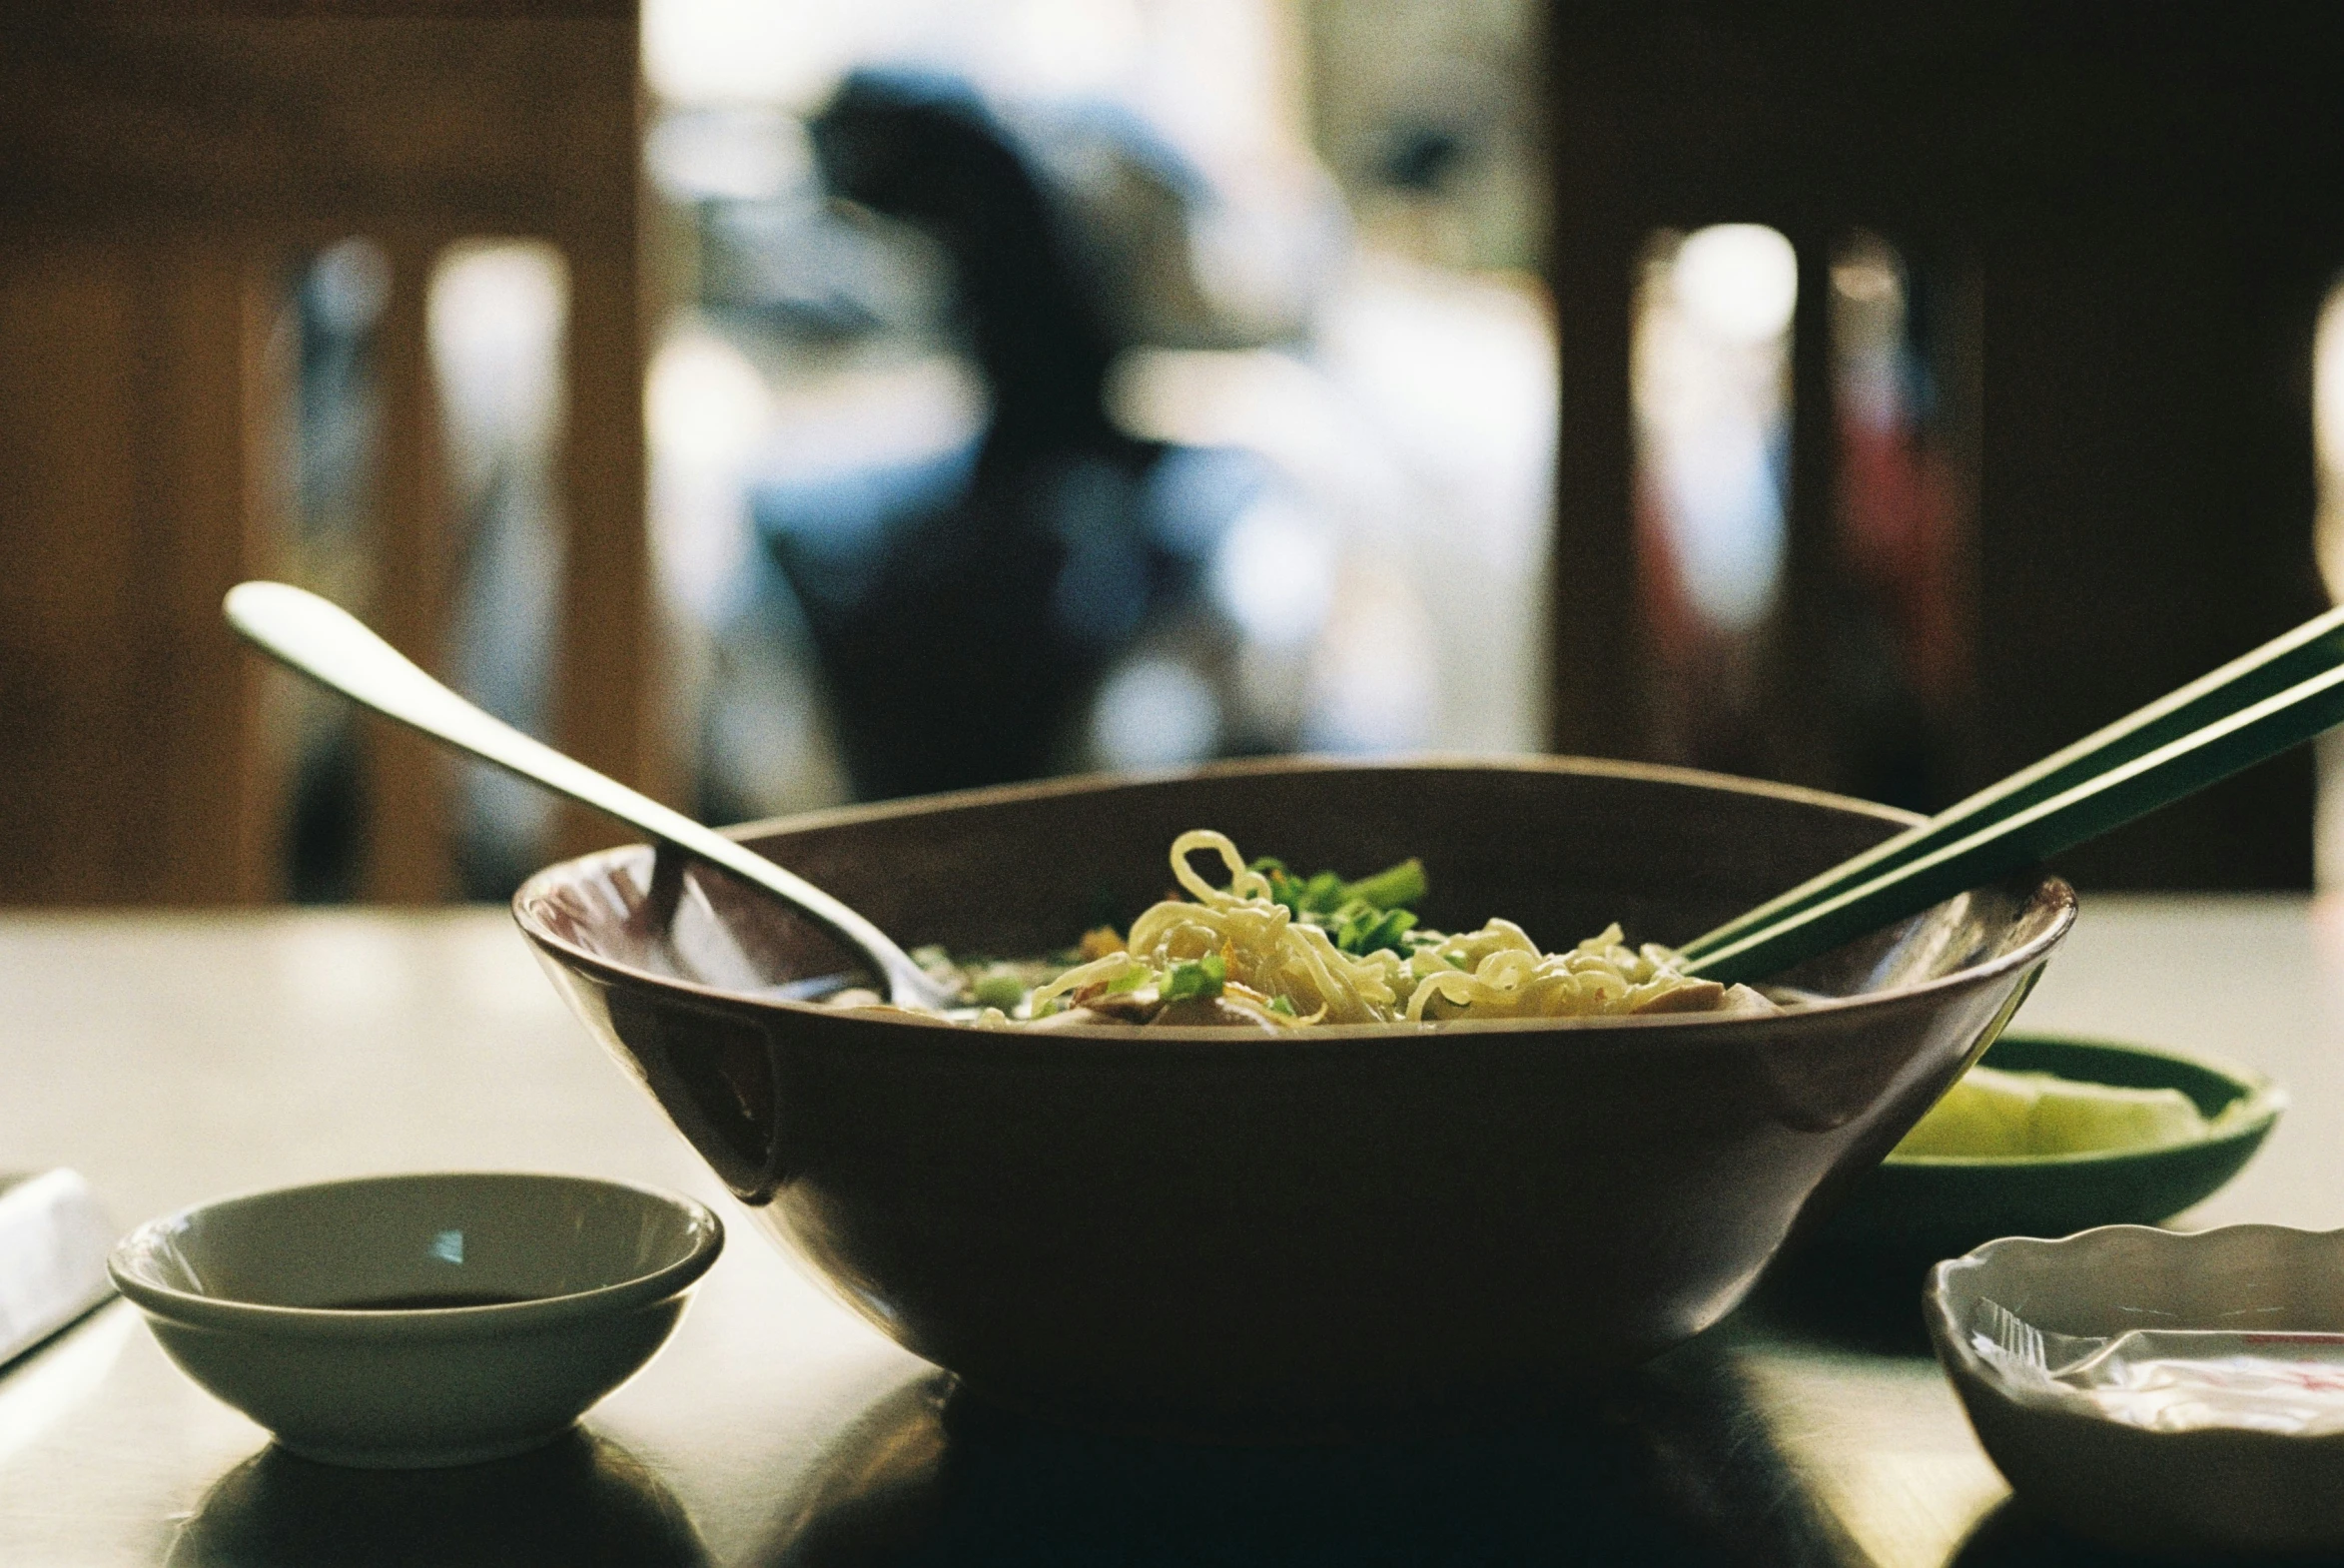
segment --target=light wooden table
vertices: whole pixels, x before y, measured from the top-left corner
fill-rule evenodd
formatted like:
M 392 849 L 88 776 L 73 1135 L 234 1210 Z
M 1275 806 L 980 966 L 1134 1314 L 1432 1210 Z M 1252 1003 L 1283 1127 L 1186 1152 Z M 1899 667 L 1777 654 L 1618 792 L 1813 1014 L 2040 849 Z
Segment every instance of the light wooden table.
M 1662 1362 L 1586 1420 L 1333 1449 L 1216 1450 L 1110 1441 L 1028 1425 L 951 1397 L 950 1381 L 850 1316 L 743 1223 L 670 1345 L 645 1373 L 593 1412 L 580 1439 L 504 1464 L 409 1476 L 346 1473 L 292 1459 L 170 1367 L 126 1304 L 112 1303 L 0 1376 L 0 1562 L 15 1568 L 109 1568 L 116 1564 L 625 1563 L 644 1564 L 1763 1561 L 1982 1567 L 2067 1559 L 2003 1504 L 2004 1490 L 1907 1324 L 1843 1331 L 1768 1298 Z M 680 1187 L 733 1212 L 715 1180 L 562 1010 L 500 910 L 440 914 L 299 913 L 224 916 L 12 917 L 0 922 L 0 1168 L 77 1167 L 122 1223 L 238 1189 L 373 1172 L 464 1168 L 556 1169 Z M 2344 1225 L 2344 909 L 2301 900 L 2099 899 L 2025 1011 L 2024 1025 L 2212 1048 L 2268 1070 L 2295 1102 L 2257 1163 L 2189 1220 Z

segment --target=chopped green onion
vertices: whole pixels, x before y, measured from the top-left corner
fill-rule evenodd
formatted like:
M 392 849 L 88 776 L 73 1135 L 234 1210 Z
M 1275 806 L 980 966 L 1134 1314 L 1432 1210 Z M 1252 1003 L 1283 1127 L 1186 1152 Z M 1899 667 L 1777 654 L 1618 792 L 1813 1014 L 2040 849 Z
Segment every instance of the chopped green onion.
M 1298 913 L 1333 913 L 1344 901 L 1344 884 L 1334 872 L 1321 872 L 1308 879 L 1300 888 Z
M 1225 961 L 1217 954 L 1207 954 L 1195 961 L 1176 963 L 1162 987 L 1162 998 L 1169 1003 L 1192 998 L 1207 998 L 1219 995 L 1225 983 Z
M 1405 935 L 1415 922 L 1415 915 L 1403 909 L 1383 911 L 1358 900 L 1341 911 L 1335 942 L 1340 950 L 1357 955 L 1363 955 L 1384 949 L 1398 950 Z
M 1292 916 L 1299 917 L 1302 912 L 1302 882 L 1288 873 L 1281 862 L 1272 857 L 1262 857 L 1251 864 L 1250 869 L 1263 875 L 1268 883 L 1271 901 L 1285 907 Z
M 1261 874 L 1268 883 L 1270 900 L 1286 908 L 1294 918 L 1338 930 L 1350 923 L 1352 905 L 1378 911 L 1399 910 L 1424 898 L 1429 886 L 1420 862 L 1413 858 L 1357 881 L 1346 883 L 1335 872 L 1323 871 L 1305 879 L 1290 873 L 1282 862 L 1270 856 L 1253 861 L 1249 869 Z
M 1271 999 L 1267 1005 L 1268 1012 L 1288 1017 L 1295 1016 L 1295 1010 L 1290 1000 L 1281 995 Z
M 998 1008 L 1008 1012 L 1024 1000 L 1028 989 L 1016 972 L 1005 969 L 992 970 L 978 977 L 971 986 L 972 997 L 977 1006 Z
M 1427 895 L 1428 883 L 1420 860 L 1411 858 L 1365 878 L 1343 885 L 1341 890 L 1344 901 L 1361 900 L 1381 909 L 1394 909 L 1416 904 Z

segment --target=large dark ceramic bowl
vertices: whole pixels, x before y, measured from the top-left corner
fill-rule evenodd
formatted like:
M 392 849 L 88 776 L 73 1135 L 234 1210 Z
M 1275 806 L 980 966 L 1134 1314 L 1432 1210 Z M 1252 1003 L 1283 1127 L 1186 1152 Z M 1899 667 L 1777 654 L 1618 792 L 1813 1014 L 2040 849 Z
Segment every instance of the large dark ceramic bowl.
M 994 1032 L 827 1012 L 773 994 L 849 963 L 819 932 L 741 885 L 635 846 L 551 867 L 520 889 L 515 914 L 568 998 L 755 1214 L 885 1332 L 1002 1404 L 1082 1422 L 1205 1434 L 1321 1432 L 1431 1409 L 1472 1412 L 1539 1404 L 1688 1337 L 1733 1307 L 1781 1244 L 1886 1153 L 2004 1021 L 2073 918 L 2073 893 L 2053 877 L 1977 889 L 1784 977 L 1822 1000 L 1779 1016 L 1326 1029 L 1275 1038 L 1218 1030 Z M 846 899 L 904 942 L 993 955 L 1041 953 L 1164 895 L 1169 841 L 1190 826 L 1225 830 L 1246 851 L 1357 874 L 1414 853 L 1431 869 L 1427 923 L 1452 928 L 1503 913 L 1556 947 L 1621 921 L 1635 939 L 1682 941 L 1905 826 L 1912 818 L 1843 798 L 1674 770 L 1568 759 L 1482 765 L 1252 765 L 1139 782 L 1074 781 L 840 811 L 741 831 L 758 850 Z

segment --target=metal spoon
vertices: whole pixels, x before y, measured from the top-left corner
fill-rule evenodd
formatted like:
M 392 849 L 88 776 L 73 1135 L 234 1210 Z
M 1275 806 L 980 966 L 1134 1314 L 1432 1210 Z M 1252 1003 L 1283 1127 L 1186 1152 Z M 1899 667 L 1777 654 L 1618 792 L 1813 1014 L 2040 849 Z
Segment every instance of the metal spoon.
M 223 605 L 228 621 L 245 638 L 302 674 L 434 739 L 608 814 L 647 835 L 724 869 L 767 891 L 864 956 L 882 979 L 888 1000 L 904 1006 L 937 1009 L 954 1000 L 888 936 L 849 906 L 742 845 L 553 749 L 494 718 L 425 673 L 348 612 L 311 592 L 283 583 L 251 580 L 230 590 Z

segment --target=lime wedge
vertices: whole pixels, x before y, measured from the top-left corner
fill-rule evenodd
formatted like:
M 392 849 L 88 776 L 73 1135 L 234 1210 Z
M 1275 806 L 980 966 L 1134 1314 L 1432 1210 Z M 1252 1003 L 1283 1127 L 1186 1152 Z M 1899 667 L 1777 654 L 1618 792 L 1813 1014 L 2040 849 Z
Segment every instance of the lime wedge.
M 2029 1130 L 2030 1153 L 2045 1155 L 2142 1150 L 2202 1140 L 2208 1125 L 2192 1103 L 2177 1090 L 2120 1088 L 2049 1079 L 2043 1085 Z
M 2018 1157 L 2028 1154 L 2028 1131 L 2039 1092 L 2037 1086 L 2047 1075 L 2007 1073 L 1976 1066 L 1963 1076 L 1892 1152 L 1897 1156 L 1943 1158 Z
M 2174 1089 L 2133 1089 L 2071 1081 L 2040 1073 L 2010 1073 L 1977 1066 L 1964 1075 L 1897 1147 L 1893 1156 L 1913 1158 L 2012 1158 L 2138 1151 L 2198 1141 L 2206 1137 L 2209 1124 L 2186 1097 Z

